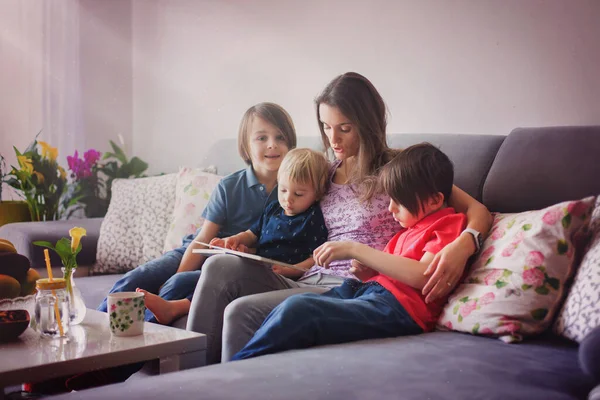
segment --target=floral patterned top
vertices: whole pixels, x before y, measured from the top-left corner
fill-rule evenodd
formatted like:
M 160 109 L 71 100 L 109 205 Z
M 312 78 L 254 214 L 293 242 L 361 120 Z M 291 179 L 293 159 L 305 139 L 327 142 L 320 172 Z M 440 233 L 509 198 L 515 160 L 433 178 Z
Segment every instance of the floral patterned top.
M 370 201 L 361 203 L 351 185 L 337 184 L 332 180 L 341 161 L 337 160 L 331 164 L 329 172 L 329 188 L 320 203 L 328 232 L 328 241 L 353 241 L 362 243 L 378 250 L 383 250 L 388 242 L 401 228 L 388 210 L 389 202 L 389 196 L 382 194 L 376 194 Z M 329 270 L 316 265 L 304 274 L 303 278 L 319 273 L 333 275 L 348 278 L 356 278 L 347 271 L 350 267 L 350 260 L 337 260 L 330 263 Z

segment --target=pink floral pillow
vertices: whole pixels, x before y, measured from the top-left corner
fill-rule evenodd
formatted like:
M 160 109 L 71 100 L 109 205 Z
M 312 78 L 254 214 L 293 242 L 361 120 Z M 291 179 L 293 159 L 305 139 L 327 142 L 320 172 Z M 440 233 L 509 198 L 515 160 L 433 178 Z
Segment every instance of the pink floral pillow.
M 572 274 L 576 249 L 582 248 L 580 234 L 589 222 L 594 203 L 596 197 L 591 197 L 578 201 L 564 202 L 542 210 L 511 214 L 496 214 L 491 232 L 484 244 L 481 252 L 464 281 L 451 296 L 438 322 L 440 328 L 486 335 L 494 335 L 507 342 L 519 341 L 524 336 L 539 334 L 549 327 L 563 297 L 565 283 Z
M 202 213 L 208 202 L 212 192 L 222 177 L 211 173 L 206 172 L 202 169 L 181 167 L 177 176 L 177 180 L 174 211 L 169 229 L 165 239 L 163 252 L 169 251 L 181 246 L 183 237 L 189 234 L 193 234 L 203 223 Z

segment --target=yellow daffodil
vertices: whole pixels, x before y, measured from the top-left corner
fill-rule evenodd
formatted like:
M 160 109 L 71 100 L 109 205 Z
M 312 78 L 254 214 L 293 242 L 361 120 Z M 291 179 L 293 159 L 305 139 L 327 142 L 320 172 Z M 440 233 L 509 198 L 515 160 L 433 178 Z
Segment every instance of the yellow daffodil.
M 39 146 L 40 145 L 42 152 L 42 157 L 47 158 L 52 161 L 56 160 L 56 159 L 58 155 L 58 150 L 56 147 L 52 147 L 48 144 L 47 143 L 42 141 L 38 141 Z
M 71 248 L 72 252 L 76 251 L 79 245 L 81 238 L 82 237 L 86 235 L 86 230 L 83 228 L 79 227 L 75 227 L 71 229 L 70 228 L 69 233 L 71 237 Z
M 60 166 L 58 166 L 58 169 L 60 174 L 60 178 L 64 180 L 65 178 L 66 180 L 66 171 Z
M 44 175 L 37 171 L 34 171 L 32 175 L 35 175 L 37 177 L 38 181 L 38 183 L 42 184 L 44 181 Z
M 30 159 L 25 156 L 17 156 L 18 162 L 22 169 L 25 170 L 30 176 L 33 172 L 33 167 L 31 159 Z

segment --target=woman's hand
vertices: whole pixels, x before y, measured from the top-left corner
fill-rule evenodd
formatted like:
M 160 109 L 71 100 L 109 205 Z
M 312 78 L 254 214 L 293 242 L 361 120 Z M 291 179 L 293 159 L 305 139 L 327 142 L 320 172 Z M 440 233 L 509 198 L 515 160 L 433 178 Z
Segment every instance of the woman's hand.
M 313 257 L 316 264 L 328 269 L 330 262 L 337 260 L 341 260 L 354 258 L 353 256 L 356 243 L 347 241 L 341 241 L 337 242 L 326 242 L 313 251 Z
M 353 259 L 351 262 L 351 267 L 348 271 L 355 276 L 360 280 L 364 282 L 376 275 L 377 275 L 377 271 L 376 271 L 371 268 L 364 265 L 357 260 Z
M 426 303 L 430 303 L 449 294 L 461 280 L 465 267 L 469 258 L 475 252 L 475 246 L 472 239 L 467 235 L 461 235 L 436 255 L 424 273 L 425 276 L 431 276 L 421 291 L 426 297 Z

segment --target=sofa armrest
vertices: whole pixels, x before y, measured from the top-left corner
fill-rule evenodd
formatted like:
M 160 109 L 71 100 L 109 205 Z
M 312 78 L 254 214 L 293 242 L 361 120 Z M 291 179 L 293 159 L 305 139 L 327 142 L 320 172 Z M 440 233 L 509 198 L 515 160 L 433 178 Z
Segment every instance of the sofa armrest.
M 600 325 L 588 333 L 580 344 L 578 353 L 580 366 L 585 373 L 594 378 L 595 384 L 600 384 Z
M 7 224 L 0 227 L 0 238 L 8 240 L 13 243 L 19 254 L 25 255 L 30 260 L 32 268 L 45 269 L 45 261 L 42 247 L 33 245 L 33 241 L 48 241 L 54 244 L 61 238 L 65 237 L 69 238 L 69 231 L 72 227 L 77 226 L 85 228 L 87 232 L 86 236 L 81 239 L 82 249 L 77 258 L 79 265 L 93 265 L 96 260 L 96 252 L 98 239 L 103 218 L 93 218 L 91 219 L 76 219 L 55 221 L 39 222 L 23 222 Z M 62 261 L 54 252 L 50 251 L 51 263 L 54 266 L 60 266 Z

